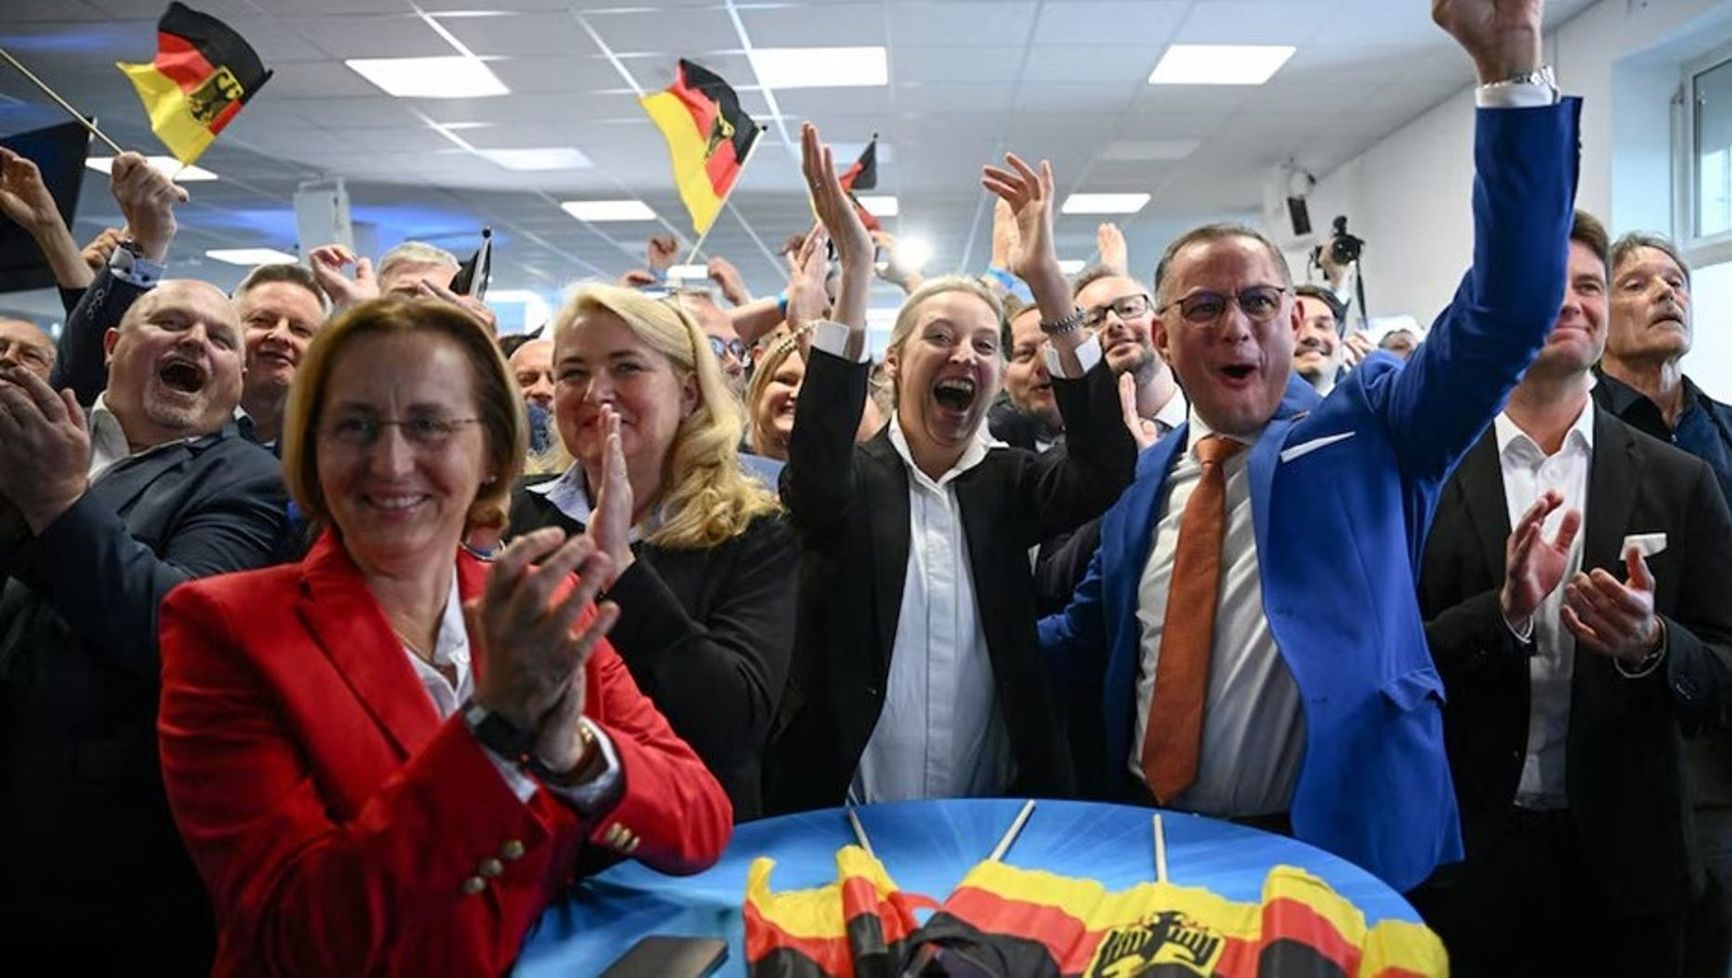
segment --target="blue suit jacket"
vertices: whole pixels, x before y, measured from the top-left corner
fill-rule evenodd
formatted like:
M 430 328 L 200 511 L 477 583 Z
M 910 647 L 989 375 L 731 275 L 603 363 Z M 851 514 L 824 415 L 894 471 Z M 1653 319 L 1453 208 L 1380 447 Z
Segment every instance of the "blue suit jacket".
M 1497 412 L 1543 342 L 1560 308 L 1575 187 L 1578 102 L 1545 108 L 1480 110 L 1476 121 L 1475 260 L 1452 302 L 1408 364 L 1375 354 L 1323 400 L 1294 378 L 1275 416 L 1249 451 L 1249 479 L 1264 608 L 1274 638 L 1302 696 L 1307 745 L 1289 810 L 1296 836 L 1358 863 L 1402 890 L 1420 883 L 1437 864 L 1462 858 L 1459 821 L 1442 739 L 1442 686 L 1429 653 L 1414 588 L 1426 533 L 1443 482 Z M 1135 482 L 1103 518 L 1100 548 L 1067 610 L 1040 622 L 1040 638 L 1048 664 L 1061 680 L 1099 685 L 1110 771 L 1128 773 L 1141 651 L 1137 597 L 1169 471 L 1189 432 L 1183 427 L 1142 454 Z

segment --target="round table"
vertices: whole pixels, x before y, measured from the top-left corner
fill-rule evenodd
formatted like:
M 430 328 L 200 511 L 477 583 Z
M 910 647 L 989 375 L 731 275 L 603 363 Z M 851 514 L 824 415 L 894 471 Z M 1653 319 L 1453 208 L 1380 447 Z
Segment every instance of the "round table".
M 691 877 L 664 876 L 635 862 L 626 862 L 578 884 L 567 901 L 549 908 L 525 941 L 515 973 L 524 977 L 598 975 L 640 937 L 651 934 L 722 937 L 729 941 L 729 957 L 720 974 L 744 976 L 742 908 L 748 866 L 759 855 L 777 860 L 770 884 L 776 893 L 834 882 L 836 849 L 855 841 L 841 808 L 755 821 L 738 826 L 722 859 L 708 871 Z M 1419 917 L 1398 893 L 1367 872 L 1338 857 L 1289 838 L 1194 815 L 1163 812 L 1170 882 L 1203 886 L 1234 901 L 1258 902 L 1266 872 L 1277 864 L 1297 865 L 1322 879 L 1363 912 L 1369 924 L 1385 918 L 1418 921 Z M 971 868 L 986 858 L 1021 809 L 1022 799 L 958 799 L 863 806 L 855 810 L 877 855 L 900 888 L 942 902 Z M 1040 801 L 1004 860 L 1010 865 L 1096 880 L 1112 891 L 1155 878 L 1150 808 L 1069 801 Z

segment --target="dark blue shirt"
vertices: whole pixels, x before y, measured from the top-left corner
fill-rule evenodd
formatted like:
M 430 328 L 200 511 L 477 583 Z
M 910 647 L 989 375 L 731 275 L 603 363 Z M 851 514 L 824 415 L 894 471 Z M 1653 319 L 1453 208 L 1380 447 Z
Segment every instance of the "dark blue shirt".
M 1709 398 L 1686 376 L 1683 380 L 1682 408 L 1675 428 L 1668 426 L 1659 407 L 1641 392 L 1595 368 L 1597 382 L 1593 395 L 1596 402 L 1626 423 L 1707 462 L 1716 475 L 1728 504 L 1732 507 L 1732 407 Z

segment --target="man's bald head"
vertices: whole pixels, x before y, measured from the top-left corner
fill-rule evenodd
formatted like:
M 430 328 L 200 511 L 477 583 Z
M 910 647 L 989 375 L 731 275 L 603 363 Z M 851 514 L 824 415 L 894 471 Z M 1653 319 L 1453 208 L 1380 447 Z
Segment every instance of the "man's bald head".
M 45 381 L 50 378 L 57 358 L 57 352 L 54 344 L 47 334 L 32 322 L 15 319 L 0 318 L 0 367 L 21 366 L 42 377 Z
M 109 330 L 104 339 L 110 378 L 103 402 L 119 419 L 135 449 L 216 432 L 232 415 L 241 395 L 242 335 L 237 308 L 225 293 L 206 282 L 170 279 L 133 303 L 118 328 Z

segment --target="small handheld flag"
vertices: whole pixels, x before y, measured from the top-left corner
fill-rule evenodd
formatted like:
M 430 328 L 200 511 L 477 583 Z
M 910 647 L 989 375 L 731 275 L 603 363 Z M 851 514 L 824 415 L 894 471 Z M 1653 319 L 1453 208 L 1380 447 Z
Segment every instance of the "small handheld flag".
M 695 234 L 705 235 L 732 189 L 760 133 L 760 128 L 740 107 L 736 93 L 720 76 L 688 60 L 679 60 L 675 82 L 668 89 L 642 98 L 640 103 L 666 138 L 677 188 L 691 218 Z
M 158 53 L 149 64 L 116 63 L 132 82 L 150 118 L 152 130 L 181 163 L 191 165 L 272 75 L 249 44 L 223 22 L 173 1 L 158 23 Z
M 459 295 L 471 296 L 484 300 L 491 274 L 492 237 L 490 228 L 483 228 L 481 246 L 468 260 L 462 263 L 450 286 L 451 290 Z
M 877 133 L 872 138 L 855 162 L 838 177 L 838 182 L 854 204 L 864 226 L 870 231 L 881 230 L 881 223 L 855 198 L 855 192 L 875 189 L 877 185 Z

